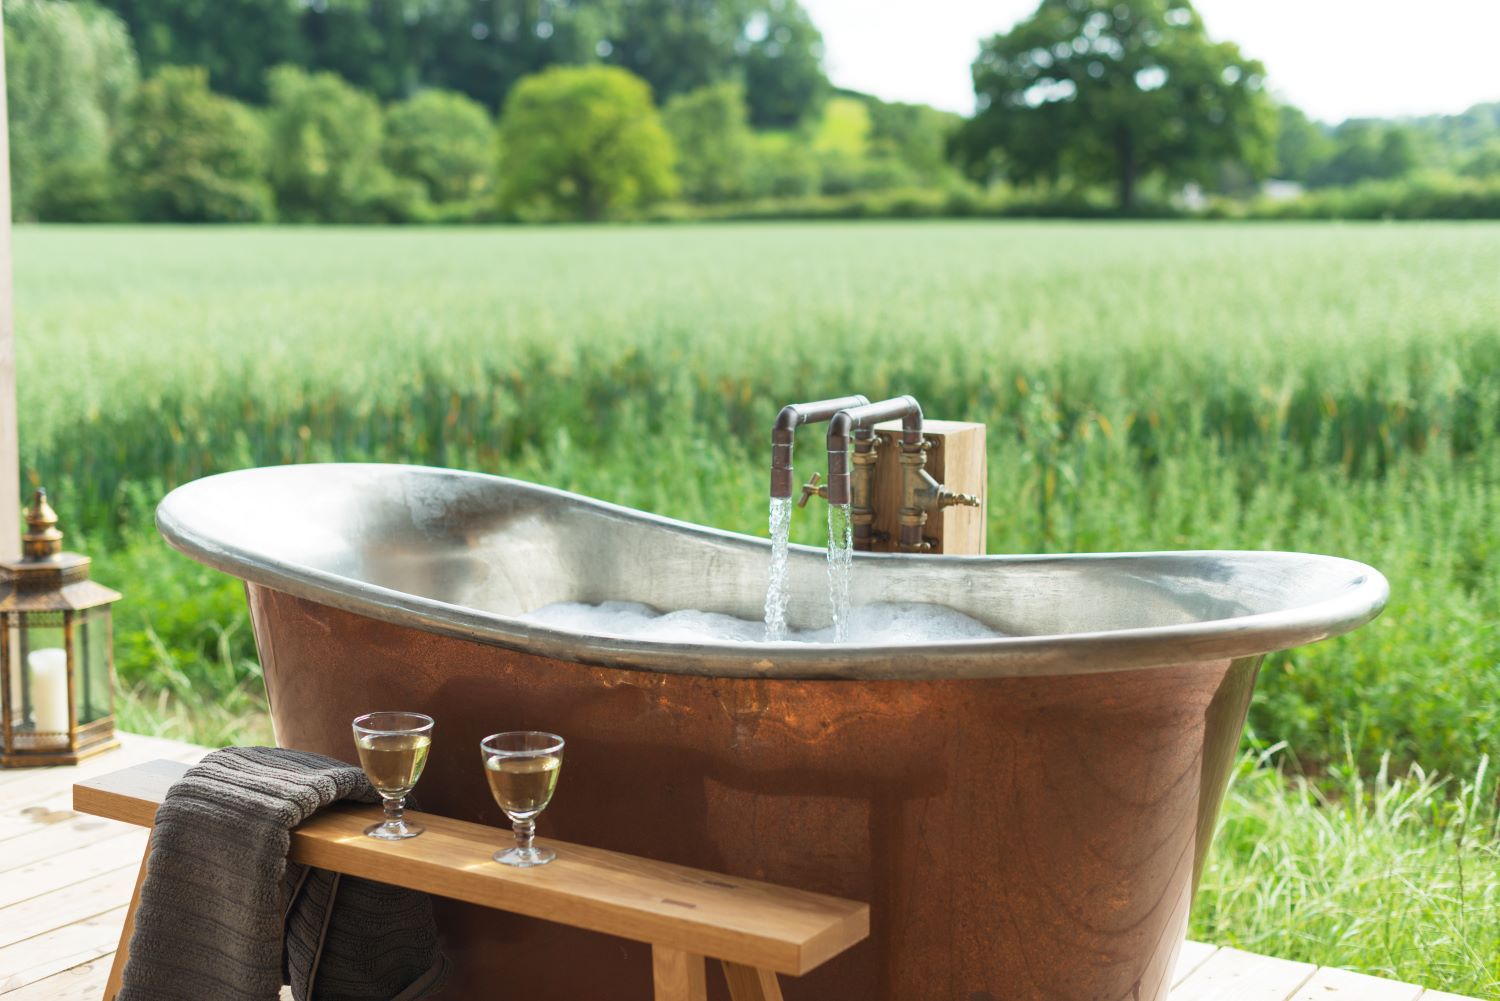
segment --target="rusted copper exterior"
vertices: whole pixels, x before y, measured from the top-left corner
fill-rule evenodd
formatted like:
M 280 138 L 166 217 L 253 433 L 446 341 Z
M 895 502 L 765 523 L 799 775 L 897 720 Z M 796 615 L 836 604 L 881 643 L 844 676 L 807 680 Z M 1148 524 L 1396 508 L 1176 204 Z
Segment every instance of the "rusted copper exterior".
M 509 836 L 484 784 L 477 742 L 498 730 L 542 728 L 566 735 L 570 753 L 556 799 L 540 820 L 540 834 L 865 900 L 872 904 L 872 938 L 804 978 L 783 980 L 788 1001 L 1162 1001 L 1247 707 L 1259 658 L 1221 660 L 1121 673 L 963 680 L 847 682 L 670 675 L 562 662 L 378 621 L 251 584 L 248 591 L 279 743 L 354 760 L 348 721 L 373 708 L 423 711 L 438 719 L 432 754 L 416 794 L 425 810 L 497 825 L 497 847 Z M 640 945 L 444 902 L 439 920 L 458 967 L 447 999 L 505 994 L 545 1001 L 646 1001 L 650 996 L 650 956 Z M 723 985 L 711 979 L 711 995 L 724 999 Z

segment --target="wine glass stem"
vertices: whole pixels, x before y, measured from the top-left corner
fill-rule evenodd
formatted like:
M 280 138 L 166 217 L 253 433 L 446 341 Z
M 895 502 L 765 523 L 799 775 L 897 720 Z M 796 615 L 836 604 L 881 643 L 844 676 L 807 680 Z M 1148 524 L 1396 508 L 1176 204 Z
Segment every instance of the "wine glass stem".
M 384 825 L 388 828 L 399 827 L 404 820 L 404 797 L 389 798 L 383 796 L 383 805 L 385 817 Z
M 513 821 L 513 830 L 516 840 L 518 850 L 524 853 L 530 853 L 533 848 L 535 825 L 534 819 L 518 820 Z

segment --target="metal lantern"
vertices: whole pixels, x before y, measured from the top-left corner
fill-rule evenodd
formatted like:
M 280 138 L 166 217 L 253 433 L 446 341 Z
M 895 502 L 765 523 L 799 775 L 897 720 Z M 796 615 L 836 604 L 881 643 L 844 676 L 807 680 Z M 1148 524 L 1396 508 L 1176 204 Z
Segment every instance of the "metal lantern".
M 38 489 L 25 513 L 28 529 L 23 536 L 23 557 L 18 561 L 0 561 L 0 719 L 4 721 L 2 766 L 72 764 L 115 747 L 114 678 L 110 606 L 122 595 L 89 579 L 90 557 L 61 551 L 62 535 L 44 490 Z

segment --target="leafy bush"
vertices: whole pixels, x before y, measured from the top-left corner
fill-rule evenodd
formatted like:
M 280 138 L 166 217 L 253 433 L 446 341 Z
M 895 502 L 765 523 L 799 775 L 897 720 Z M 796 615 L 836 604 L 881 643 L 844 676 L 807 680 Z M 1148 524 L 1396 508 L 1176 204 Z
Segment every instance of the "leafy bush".
M 457 92 L 429 89 L 389 108 L 386 117 L 385 154 L 387 164 L 397 176 L 422 183 L 427 199 L 436 205 L 469 205 L 493 193 L 496 142 L 492 119 L 481 105 Z
M 90 4 L 42 0 L 4 0 L 7 102 L 9 107 L 12 207 L 18 219 L 42 215 L 39 202 L 46 201 L 45 219 L 90 218 L 97 203 L 97 180 L 105 173 L 110 143 L 127 97 L 138 81 L 135 54 L 126 28 L 117 17 Z M 67 191 L 68 183 L 90 177 L 90 190 L 75 197 Z M 75 207 L 82 216 L 69 215 Z
M 518 216 L 532 218 L 568 218 L 598 220 L 621 210 L 652 204 L 677 192 L 674 149 L 645 81 L 618 67 L 554 67 L 518 82 L 507 99 L 500 123 L 501 149 L 501 204 Z
M 1322 219 L 1500 219 L 1500 177 L 1477 178 L 1459 177 L 1440 172 L 1423 172 L 1401 180 L 1369 181 L 1346 188 L 1321 189 L 1290 201 L 1251 206 L 1251 214 L 1269 218 Z
M 402 221 L 420 217 L 425 200 L 420 183 L 393 175 L 383 164 L 384 126 L 381 109 L 376 100 L 329 71 L 310 74 L 292 65 L 273 68 L 268 79 L 269 96 L 268 117 L 272 154 L 270 175 L 280 214 L 288 220 L 348 223 Z
M 743 87 L 738 84 L 727 82 L 704 87 L 672 98 L 663 111 L 664 122 L 675 143 L 679 157 L 678 168 L 683 194 L 691 201 L 705 203 L 725 202 L 744 196 L 747 189 L 747 160 L 753 141 Z
M 114 150 L 114 161 L 137 218 L 150 221 L 247 222 L 269 220 L 273 213 L 270 189 L 266 182 L 267 148 L 265 132 L 254 112 L 238 102 L 211 93 L 205 69 L 167 67 L 141 85 L 125 105 L 124 126 Z

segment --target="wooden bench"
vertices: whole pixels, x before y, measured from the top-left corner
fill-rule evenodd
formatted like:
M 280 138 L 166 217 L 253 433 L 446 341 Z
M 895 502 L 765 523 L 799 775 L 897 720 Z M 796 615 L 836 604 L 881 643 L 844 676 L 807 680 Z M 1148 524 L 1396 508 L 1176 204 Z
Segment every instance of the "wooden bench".
M 289 858 L 295 862 L 650 944 L 656 1001 L 703 1001 L 706 997 L 706 957 L 721 961 L 733 1001 L 781 1001 L 777 974 L 802 975 L 868 936 L 869 912 L 867 904 L 548 839 L 559 855 L 553 863 L 539 869 L 519 870 L 493 863 L 490 855 L 511 837 L 505 829 L 411 812 L 428 829 L 421 837 L 401 842 L 383 842 L 361 836 L 362 830 L 379 817 L 380 807 L 338 804 L 319 812 L 292 832 Z M 188 770 L 185 764 L 160 759 L 73 785 L 74 810 L 149 828 L 170 786 Z M 148 843 L 104 997 L 112 1001 L 118 991 L 139 896 L 151 849 Z

